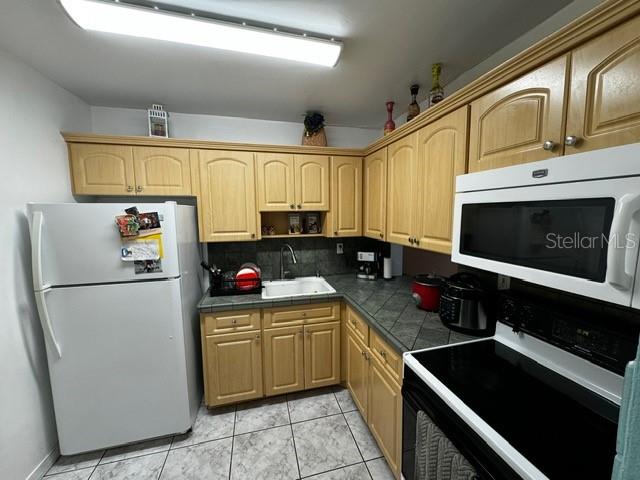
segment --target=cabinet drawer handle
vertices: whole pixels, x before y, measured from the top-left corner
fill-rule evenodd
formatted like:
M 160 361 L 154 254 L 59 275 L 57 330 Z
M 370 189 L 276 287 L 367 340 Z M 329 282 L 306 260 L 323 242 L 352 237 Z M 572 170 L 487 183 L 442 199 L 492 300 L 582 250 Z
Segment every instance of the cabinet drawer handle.
M 566 136 L 564 140 L 565 145 L 569 146 L 573 146 L 577 145 L 580 141 L 580 138 L 574 135 L 568 135 L 570 136 Z

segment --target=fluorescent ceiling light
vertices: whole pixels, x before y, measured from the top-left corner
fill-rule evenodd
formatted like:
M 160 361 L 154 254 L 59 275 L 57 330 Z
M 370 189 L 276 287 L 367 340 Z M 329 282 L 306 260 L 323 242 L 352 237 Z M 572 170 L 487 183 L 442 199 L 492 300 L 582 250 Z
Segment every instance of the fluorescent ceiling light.
M 342 44 L 336 41 L 320 39 L 257 28 L 127 5 L 117 2 L 109 3 L 98 0 L 59 0 L 74 22 L 84 29 L 167 41 L 268 56 L 332 67 L 336 65 L 342 49 Z

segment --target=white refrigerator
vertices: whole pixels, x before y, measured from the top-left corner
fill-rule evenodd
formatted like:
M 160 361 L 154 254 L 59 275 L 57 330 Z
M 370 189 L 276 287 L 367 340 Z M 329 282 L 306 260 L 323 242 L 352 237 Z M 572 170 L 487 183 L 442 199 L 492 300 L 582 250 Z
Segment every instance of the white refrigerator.
M 202 396 L 199 327 L 196 304 L 202 293 L 195 208 L 168 202 L 147 204 L 27 204 L 31 238 L 34 292 L 45 339 L 60 451 L 64 456 L 187 431 L 193 424 Z M 161 272 L 135 274 L 133 262 L 122 261 L 120 236 L 114 218 L 133 205 L 141 212 L 159 212 L 164 253 Z

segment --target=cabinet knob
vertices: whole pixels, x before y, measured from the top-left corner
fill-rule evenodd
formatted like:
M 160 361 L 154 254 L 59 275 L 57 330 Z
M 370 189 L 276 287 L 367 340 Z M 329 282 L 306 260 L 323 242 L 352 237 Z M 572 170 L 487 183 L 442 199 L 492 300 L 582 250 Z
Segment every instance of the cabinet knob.
M 306 317 L 307 313 L 306 312 L 302 312 L 302 317 Z
M 565 145 L 570 146 L 574 146 L 578 144 L 580 140 L 579 137 L 578 137 L 574 135 L 568 135 L 570 136 L 566 136 L 564 141 Z
M 252 240 L 254 237 L 255 239 L 255 235 L 253 232 L 251 235 Z
M 382 232 L 379 234 L 380 238 L 384 238 L 384 236 Z
M 555 148 L 556 147 L 556 143 L 554 141 L 548 140 L 543 143 L 543 149 L 546 151 L 553 151 Z
M 408 242 L 409 240 L 409 243 L 413 244 L 414 242 L 412 237 L 409 237 Z
M 302 207 L 301 204 L 298 204 L 297 207 L 299 209 L 303 208 Z
M 337 236 L 338 234 L 338 232 L 336 231 L 334 231 L 334 235 Z
M 386 351 L 383 350 L 379 350 L 381 351 L 379 352 L 382 357 L 386 360 Z
M 233 325 L 237 324 L 237 319 L 232 319 L 232 323 Z
M 417 239 L 414 239 L 415 244 L 418 245 L 420 244 L 420 240 L 416 238 Z
M 128 187 L 127 185 L 127 192 L 132 192 L 134 190 L 133 186 L 129 185 Z
M 294 204 L 290 204 L 290 209 L 294 209 L 295 207 L 295 205 Z
M 142 192 L 143 191 L 143 187 L 139 185 L 136 187 L 136 191 L 138 192 Z
M 256 334 L 255 339 L 258 340 L 260 339 L 260 334 Z

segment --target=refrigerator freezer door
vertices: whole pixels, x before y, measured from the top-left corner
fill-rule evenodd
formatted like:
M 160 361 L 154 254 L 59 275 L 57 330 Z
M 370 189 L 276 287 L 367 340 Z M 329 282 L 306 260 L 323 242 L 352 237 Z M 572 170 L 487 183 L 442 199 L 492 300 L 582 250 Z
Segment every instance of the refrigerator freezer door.
M 31 229 L 33 255 L 34 285 L 35 290 L 39 290 L 44 286 L 58 286 L 140 281 L 174 277 L 179 276 L 179 264 L 176 240 L 176 204 L 172 202 L 155 204 L 137 204 L 140 212 L 156 211 L 161 215 L 162 237 L 164 252 L 161 272 L 135 274 L 133 262 L 126 262 L 121 260 L 121 250 L 122 242 L 115 223 L 115 217 L 124 213 L 124 209 L 135 204 L 28 204 L 27 210 Z M 41 215 L 41 224 L 37 221 Z
M 46 295 L 46 305 L 62 354 L 60 359 L 48 341 L 47 351 L 54 404 L 61 454 L 68 455 L 185 431 L 192 426 L 185 362 L 185 347 L 180 296 L 180 278 L 164 281 L 54 288 Z

